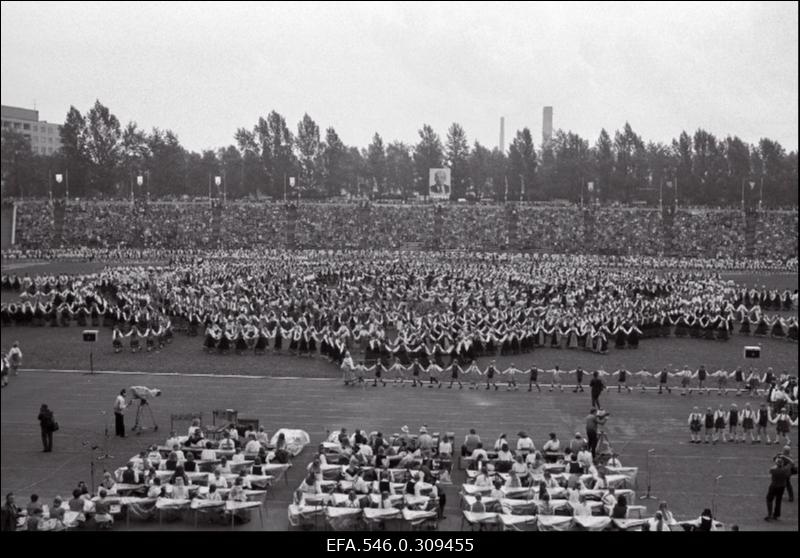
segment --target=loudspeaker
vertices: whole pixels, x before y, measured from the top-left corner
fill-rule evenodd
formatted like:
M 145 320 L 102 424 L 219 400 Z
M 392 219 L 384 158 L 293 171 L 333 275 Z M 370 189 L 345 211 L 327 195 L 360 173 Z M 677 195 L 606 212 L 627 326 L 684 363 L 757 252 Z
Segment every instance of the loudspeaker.
M 761 346 L 744 346 L 744 359 L 756 359 L 760 358 L 761 352 Z
M 96 342 L 98 333 L 98 330 L 83 330 L 82 335 L 84 343 L 85 342 Z

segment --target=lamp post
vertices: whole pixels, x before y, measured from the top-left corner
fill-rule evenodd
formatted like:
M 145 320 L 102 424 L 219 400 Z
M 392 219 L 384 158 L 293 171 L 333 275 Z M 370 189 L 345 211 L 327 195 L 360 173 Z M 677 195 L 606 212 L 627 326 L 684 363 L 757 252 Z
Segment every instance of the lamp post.
M 144 178 L 142 175 L 138 175 L 136 181 L 139 188 L 140 188 L 140 190 L 144 183 Z M 133 192 L 132 194 L 132 199 L 133 197 Z
M 656 500 L 657 498 L 651 494 L 651 472 L 650 457 L 655 451 L 655 449 L 648 449 L 646 456 L 646 464 L 648 472 L 648 476 L 647 487 L 646 493 L 640 496 L 640 499 L 645 500 Z

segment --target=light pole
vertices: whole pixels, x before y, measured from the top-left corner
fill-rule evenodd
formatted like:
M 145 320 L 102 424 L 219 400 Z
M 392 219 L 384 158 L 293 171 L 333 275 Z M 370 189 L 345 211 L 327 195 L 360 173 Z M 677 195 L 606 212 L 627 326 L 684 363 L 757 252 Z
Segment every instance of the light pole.
M 56 183 L 60 185 L 63 182 L 64 178 L 62 174 L 60 173 L 59 173 L 55 175 L 55 177 Z M 52 191 L 51 193 L 51 199 L 52 197 Z
M 137 184 L 140 189 L 141 189 L 144 183 L 144 178 L 142 175 L 138 175 L 137 178 Z
M 651 474 L 650 457 L 655 451 L 655 449 L 648 449 L 646 456 L 646 464 L 648 472 L 648 476 L 647 487 L 646 493 L 640 496 L 640 499 L 645 500 L 656 500 L 657 498 L 651 492 Z

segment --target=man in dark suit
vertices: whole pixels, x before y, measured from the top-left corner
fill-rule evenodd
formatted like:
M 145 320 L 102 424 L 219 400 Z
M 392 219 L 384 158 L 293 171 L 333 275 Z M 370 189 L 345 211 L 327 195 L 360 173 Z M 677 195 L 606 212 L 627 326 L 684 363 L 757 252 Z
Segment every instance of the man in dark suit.
M 791 464 L 786 461 L 780 456 L 774 459 L 774 466 L 770 469 L 771 481 L 768 489 L 767 498 L 767 508 L 768 514 L 765 518 L 766 521 L 778 520 L 780 518 L 781 510 L 782 497 L 791 474 Z

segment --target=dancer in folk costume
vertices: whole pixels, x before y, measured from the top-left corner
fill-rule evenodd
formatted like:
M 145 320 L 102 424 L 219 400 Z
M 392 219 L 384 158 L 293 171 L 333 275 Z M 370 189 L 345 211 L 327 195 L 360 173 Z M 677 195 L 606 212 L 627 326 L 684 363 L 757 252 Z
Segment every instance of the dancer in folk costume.
M 776 435 L 775 444 L 780 443 L 780 437 L 783 436 L 785 445 L 790 447 L 791 443 L 790 434 L 791 426 L 798 426 L 798 419 L 792 420 L 786 408 L 784 408 L 769 421 L 776 425 Z
M 697 377 L 698 381 L 698 391 L 702 393 L 705 383 L 708 378 L 708 373 L 706 369 L 705 365 L 701 365 L 695 373 L 693 377 Z M 706 395 L 709 395 L 709 391 L 708 387 L 705 387 Z
M 699 411 L 698 407 L 695 406 L 689 416 L 688 421 L 690 432 L 690 443 L 697 444 L 701 443 L 701 431 L 703 416 Z
M 531 392 L 534 385 L 536 386 L 538 392 L 542 392 L 538 380 L 538 376 L 541 370 L 532 364 L 527 373 L 529 374 L 529 387 L 528 392 Z
M 490 390 L 490 385 L 494 387 L 495 391 L 499 389 L 497 385 L 497 376 L 500 374 L 493 359 L 490 364 L 485 371 L 486 381 L 486 390 Z
M 711 407 L 707 407 L 707 409 L 704 415 L 704 443 L 708 444 L 713 440 L 714 428 L 714 412 Z
M 727 416 L 727 420 L 729 429 L 728 433 L 730 437 L 728 441 L 735 444 L 739 439 L 740 427 L 740 411 L 735 403 L 730 406 Z M 742 441 L 744 441 L 744 436 L 742 436 Z
M 754 433 L 755 426 L 757 417 L 755 412 L 751 409 L 751 405 L 748 401 L 741 413 L 742 431 L 742 443 L 746 442 L 746 438 L 749 434 L 751 444 L 756 444 Z
M 478 366 L 476 360 L 472 360 L 470 365 L 464 372 L 465 375 L 468 375 L 469 379 L 470 385 L 469 389 L 478 389 L 478 384 L 479 378 L 482 374 L 482 372 Z
M 507 391 L 512 391 L 510 390 L 518 391 L 518 387 L 516 379 L 516 376 L 523 373 L 523 371 L 517 368 L 513 362 L 509 366 L 502 374 L 508 377 L 507 387 Z
M 458 363 L 458 362 L 453 361 L 444 372 L 446 378 L 449 373 L 450 379 L 450 384 L 448 385 L 448 389 L 452 389 L 454 382 L 457 382 L 459 386 L 459 389 L 463 389 L 463 385 L 461 381 L 461 376 L 463 375 L 463 371 Z
M 626 389 L 628 393 L 632 393 L 632 389 L 627 384 L 627 380 L 630 373 L 629 371 L 623 368 L 624 369 L 619 369 L 611 374 L 617 376 L 618 393 L 621 393 L 622 389 Z
M 667 389 L 667 392 L 671 394 L 671 387 L 669 387 L 668 382 L 669 376 L 673 374 L 671 374 L 665 368 L 658 374 L 659 383 L 659 387 L 658 394 L 662 394 L 663 389 Z
M 723 408 L 722 402 L 720 403 L 717 410 L 714 413 L 714 430 L 713 443 L 716 444 L 720 439 L 724 442 L 727 442 L 726 426 L 728 418 L 728 413 Z
M 727 370 L 720 369 L 710 375 L 717 378 L 717 382 L 718 396 L 727 396 L 727 386 L 728 378 L 733 374 L 729 374 Z
M 642 369 L 637 372 L 633 374 L 639 378 L 638 386 L 642 392 L 646 391 L 647 378 L 653 377 L 652 373 L 645 369 Z
M 122 341 L 125 336 L 122 332 L 118 326 L 114 326 L 114 328 L 112 331 L 112 343 L 113 349 L 115 353 L 119 353 L 123 350 L 123 345 Z
M 551 392 L 554 391 L 555 386 L 558 385 L 560 391 L 563 392 L 563 385 L 561 375 L 564 373 L 557 364 L 554 369 L 546 370 L 546 372 L 551 373 L 552 377 L 549 391 Z

